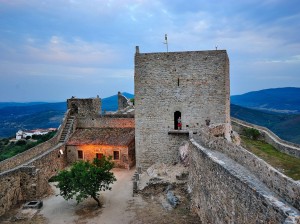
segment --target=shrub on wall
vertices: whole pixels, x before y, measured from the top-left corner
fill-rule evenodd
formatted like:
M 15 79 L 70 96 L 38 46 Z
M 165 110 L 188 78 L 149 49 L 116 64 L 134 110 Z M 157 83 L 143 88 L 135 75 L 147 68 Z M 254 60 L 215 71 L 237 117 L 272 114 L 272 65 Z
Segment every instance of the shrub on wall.
M 247 137 L 251 139 L 256 140 L 260 137 L 260 133 L 257 129 L 251 128 L 245 128 L 243 132 L 243 134 Z

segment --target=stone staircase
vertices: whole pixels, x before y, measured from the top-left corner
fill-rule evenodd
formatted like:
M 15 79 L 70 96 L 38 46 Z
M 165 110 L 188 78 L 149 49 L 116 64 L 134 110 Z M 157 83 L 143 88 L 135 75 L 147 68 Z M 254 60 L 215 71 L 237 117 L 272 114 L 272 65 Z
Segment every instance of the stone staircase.
M 65 126 L 60 137 L 59 143 L 61 143 L 65 142 L 68 138 L 70 134 L 72 131 L 74 120 L 75 117 L 73 116 L 71 116 L 67 118 L 67 121 Z

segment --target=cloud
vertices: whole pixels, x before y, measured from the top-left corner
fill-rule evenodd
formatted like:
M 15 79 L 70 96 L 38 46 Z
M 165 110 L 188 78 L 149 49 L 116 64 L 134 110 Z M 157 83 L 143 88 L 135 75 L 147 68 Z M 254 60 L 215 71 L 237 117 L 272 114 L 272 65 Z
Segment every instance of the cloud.
M 248 88 L 257 86 L 260 76 L 268 77 L 270 84 L 273 80 L 268 74 L 278 77 L 284 77 L 294 80 L 297 73 L 299 77 L 300 22 L 299 5 L 296 0 L 287 1 L 279 0 L 246 0 L 239 2 L 233 0 L 223 1 L 214 1 L 196 0 L 192 1 L 178 0 L 169 1 L 155 0 L 91 0 L 87 1 L 73 0 L 53 0 L 49 1 L 33 0 L 4 1 L 0 0 L 1 7 L 0 22 L 0 66 L 1 74 L 13 74 L 24 77 L 42 77 L 53 78 L 53 83 L 57 80 L 77 82 L 81 79 L 92 82 L 96 79 L 103 84 L 114 79 L 121 81 L 133 79 L 133 64 L 134 46 L 139 45 L 142 52 L 154 52 L 165 51 L 164 34 L 168 33 L 169 51 L 204 50 L 213 50 L 217 44 L 219 49 L 227 49 L 230 57 L 233 89 L 237 88 Z M 267 85 L 267 78 L 264 82 L 260 79 L 260 86 Z M 113 86 L 113 81 L 108 83 Z
M 64 38 L 57 36 L 51 36 L 47 42 L 43 42 L 37 39 L 30 37 L 26 38 L 24 45 L 20 46 L 16 49 L 2 45 L 0 47 L 2 51 L 1 56 L 4 61 L 7 58 L 19 58 L 20 62 L 37 63 L 54 64 L 58 64 L 71 65 L 76 67 L 79 66 L 87 66 L 87 65 L 95 67 L 106 66 L 111 66 L 120 61 L 119 53 L 114 49 L 114 47 L 104 43 L 90 42 L 86 42 L 79 38 L 74 38 L 69 41 L 64 40 Z

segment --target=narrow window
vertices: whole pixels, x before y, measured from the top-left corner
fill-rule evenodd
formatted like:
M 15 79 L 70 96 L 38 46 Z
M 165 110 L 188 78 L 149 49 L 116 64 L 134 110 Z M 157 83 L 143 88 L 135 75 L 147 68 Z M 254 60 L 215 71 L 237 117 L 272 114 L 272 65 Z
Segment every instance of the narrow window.
M 180 82 L 179 79 L 179 77 L 177 81 L 178 87 Z
M 113 159 L 115 160 L 119 160 L 120 158 L 119 151 L 113 151 Z
M 83 151 L 81 150 L 76 151 L 78 152 L 78 159 L 83 159 Z
M 96 158 L 100 160 L 103 156 L 103 153 L 96 153 Z
M 181 112 L 180 111 L 176 111 L 175 113 L 174 111 L 174 129 L 177 130 L 179 129 L 180 130 L 182 126 L 181 116 Z

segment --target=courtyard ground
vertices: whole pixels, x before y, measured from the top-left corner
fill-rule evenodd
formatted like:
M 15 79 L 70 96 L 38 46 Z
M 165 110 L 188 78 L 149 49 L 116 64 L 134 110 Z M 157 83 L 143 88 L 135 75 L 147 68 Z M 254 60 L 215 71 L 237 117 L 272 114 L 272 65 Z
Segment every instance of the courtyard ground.
M 112 186 L 112 191 L 101 192 L 100 200 L 102 204 L 101 208 L 98 207 L 96 202 L 92 199 L 87 199 L 78 205 L 75 200 L 66 201 L 58 194 L 59 190 L 51 182 L 52 193 L 48 197 L 43 199 L 44 206 L 35 214 L 32 210 L 32 219 L 17 219 L 20 215 L 20 209 L 16 209 L 0 220 L 1 223 L 32 224 L 67 224 L 71 223 L 80 224 L 120 224 L 169 223 L 199 223 L 199 220 L 195 214 L 191 214 L 189 207 L 189 199 L 186 197 L 185 186 L 179 186 L 173 189 L 180 199 L 180 204 L 174 209 L 166 203 L 165 194 L 165 186 L 156 186 L 147 188 L 142 194 L 135 194 L 133 197 L 132 188 L 132 179 L 135 169 L 129 170 L 114 169 L 113 171 L 117 180 Z

